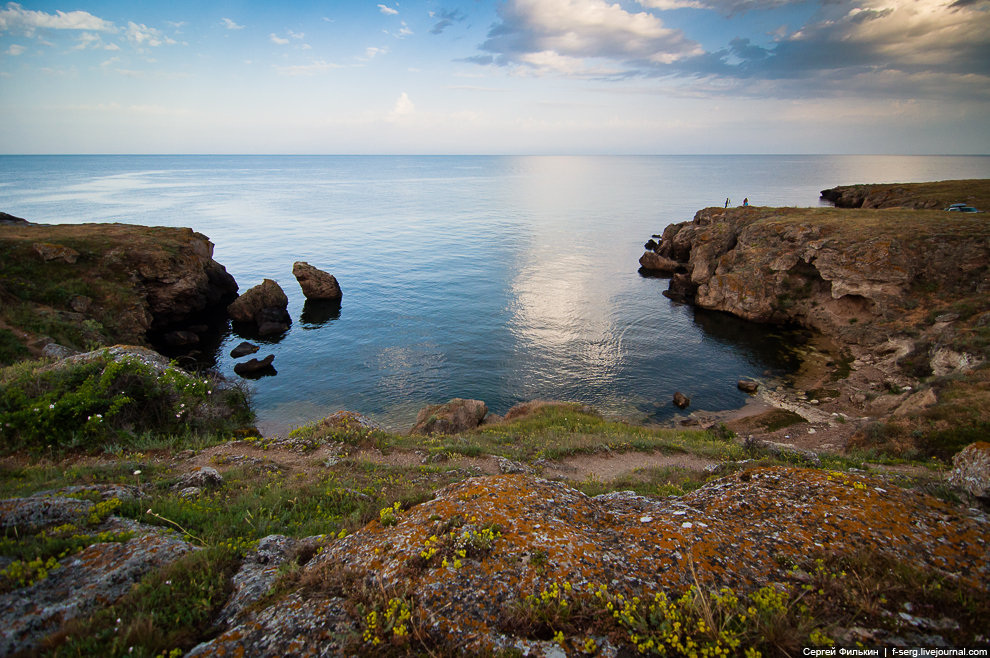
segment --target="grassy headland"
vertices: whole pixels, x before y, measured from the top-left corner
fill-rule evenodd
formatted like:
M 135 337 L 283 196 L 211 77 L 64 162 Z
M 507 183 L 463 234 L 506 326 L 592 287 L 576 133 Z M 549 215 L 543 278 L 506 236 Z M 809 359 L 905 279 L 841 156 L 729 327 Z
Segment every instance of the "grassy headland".
M 804 647 L 940 642 L 958 647 L 985 644 L 990 612 L 987 518 L 960 505 L 963 496 L 942 478 L 953 453 L 986 435 L 990 416 L 988 292 L 985 273 L 948 278 L 932 269 L 891 298 L 868 329 L 897 339 L 838 344 L 839 354 L 810 352 L 806 361 L 823 363 L 765 415 L 697 429 L 644 426 L 609 420 L 578 404 L 536 404 L 520 417 L 449 434 L 414 436 L 385 431 L 353 414 L 336 415 L 280 436 L 258 436 L 242 393 L 212 376 L 192 376 L 142 350 L 99 350 L 76 361 L 23 361 L 0 372 L 0 602 L 14 612 L 0 638 L 0 653 L 57 656 L 285 655 L 304 645 L 331 655 L 617 655 L 796 655 Z M 37 336 L 82 349 L 118 341 L 148 324 L 120 322 L 147 301 L 111 254 L 128 240 L 146 240 L 156 254 L 179 248 L 166 233 L 89 235 L 80 227 L 0 227 L 1 346 L 9 362 L 27 357 Z M 743 242 L 813 230 L 821 244 L 855 244 L 879 240 L 913 252 L 941 240 L 990 241 L 983 217 L 909 210 L 746 209 L 758 230 Z M 71 592 L 90 589 L 79 570 L 129 565 L 123 589 L 74 604 L 76 613 L 33 624 L 33 605 L 57 600 L 60 580 L 69 580 Z M 791 294 L 787 305 L 775 291 L 767 308 L 813 312 L 822 277 L 793 266 L 779 282 Z M 971 356 L 968 368 L 935 373 L 931 366 L 936 351 Z M 76 263 L 43 257 L 34 245 L 42 241 L 77 251 Z M 863 335 L 859 307 L 833 309 L 855 319 L 831 339 Z M 831 436 L 855 440 L 812 450 L 790 438 Z

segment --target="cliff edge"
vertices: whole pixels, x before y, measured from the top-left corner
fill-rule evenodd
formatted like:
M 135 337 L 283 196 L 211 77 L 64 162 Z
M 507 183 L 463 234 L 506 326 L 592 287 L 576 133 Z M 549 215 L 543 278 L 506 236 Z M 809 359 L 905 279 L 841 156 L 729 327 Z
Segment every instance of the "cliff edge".
M 208 238 L 187 228 L 148 227 L 118 224 L 79 224 L 45 225 L 23 222 L 0 225 L 0 329 L 6 333 L 2 363 L 14 361 L 16 356 L 36 355 L 50 342 L 77 350 L 113 343 L 148 345 L 152 337 L 197 320 L 199 315 L 234 298 L 238 286 L 222 265 L 212 259 L 213 245 Z

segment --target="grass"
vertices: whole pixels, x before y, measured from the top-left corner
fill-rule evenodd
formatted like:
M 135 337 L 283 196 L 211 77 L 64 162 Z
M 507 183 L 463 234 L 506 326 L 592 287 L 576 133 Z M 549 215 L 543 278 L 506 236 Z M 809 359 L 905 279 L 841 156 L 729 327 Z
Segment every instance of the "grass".
M 473 458 L 482 455 L 496 455 L 523 462 L 533 462 L 540 459 L 555 460 L 582 454 L 636 451 L 646 452 L 687 453 L 719 460 L 741 458 L 742 449 L 724 436 L 706 432 L 654 428 L 608 420 L 573 405 L 544 406 L 513 423 L 484 426 L 475 432 L 431 437 L 398 437 L 389 444 L 400 449 L 424 445 L 432 455 L 461 455 Z

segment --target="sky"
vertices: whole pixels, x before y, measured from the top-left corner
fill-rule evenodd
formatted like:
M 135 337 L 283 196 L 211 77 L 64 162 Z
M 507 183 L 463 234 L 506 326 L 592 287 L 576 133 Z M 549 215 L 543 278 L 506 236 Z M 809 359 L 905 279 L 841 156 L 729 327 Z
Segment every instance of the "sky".
M 59 0 L 0 4 L 0 153 L 629 154 L 793 153 L 990 154 L 990 0 L 409 0 L 357 1 Z

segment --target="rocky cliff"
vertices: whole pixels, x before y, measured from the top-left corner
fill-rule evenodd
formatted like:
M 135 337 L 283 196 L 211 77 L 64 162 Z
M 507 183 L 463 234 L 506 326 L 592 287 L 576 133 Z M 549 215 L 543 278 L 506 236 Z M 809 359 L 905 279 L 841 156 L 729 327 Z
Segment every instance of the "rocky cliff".
M 111 224 L 47 225 L 18 223 L 0 226 L 0 294 L 4 301 L 0 323 L 34 348 L 53 341 L 78 349 L 101 343 L 147 344 L 150 336 L 190 323 L 200 314 L 216 307 L 220 309 L 236 295 L 237 284 L 224 267 L 212 259 L 213 245 L 207 237 L 190 229 Z
M 660 269 L 672 275 L 668 295 L 757 322 L 796 323 L 839 339 L 846 344 L 877 344 L 899 334 L 911 334 L 931 328 L 930 310 L 950 312 L 953 303 L 972 303 L 968 314 L 985 311 L 990 285 L 990 223 L 978 215 L 963 215 L 934 211 L 897 211 L 742 207 L 701 209 L 692 221 L 668 226 L 655 252 L 648 252 L 640 262 L 647 269 Z
M 840 208 L 900 208 L 923 209 L 943 209 L 954 203 L 967 203 L 984 211 L 990 209 L 990 194 L 986 180 L 976 179 L 972 180 L 954 180 L 924 183 L 888 184 L 866 184 L 839 186 L 821 191 L 821 198 Z

